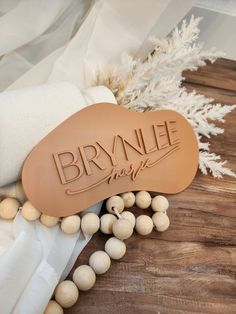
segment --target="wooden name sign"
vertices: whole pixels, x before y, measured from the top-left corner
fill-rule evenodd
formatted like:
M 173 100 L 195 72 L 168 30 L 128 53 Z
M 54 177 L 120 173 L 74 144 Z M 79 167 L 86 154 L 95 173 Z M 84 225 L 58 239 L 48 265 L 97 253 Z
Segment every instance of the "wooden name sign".
M 144 190 L 168 193 L 176 193 L 185 189 L 192 181 L 197 170 L 199 153 L 196 137 L 192 128 L 185 118 L 176 112 L 169 110 L 141 113 L 128 110 L 114 104 L 100 103 L 88 107 L 71 116 L 50 133 L 34 148 L 25 161 L 22 172 L 22 180 L 25 193 L 33 205 L 47 215 L 58 216 L 67 216 L 81 211 L 96 203 L 113 195 L 127 191 Z

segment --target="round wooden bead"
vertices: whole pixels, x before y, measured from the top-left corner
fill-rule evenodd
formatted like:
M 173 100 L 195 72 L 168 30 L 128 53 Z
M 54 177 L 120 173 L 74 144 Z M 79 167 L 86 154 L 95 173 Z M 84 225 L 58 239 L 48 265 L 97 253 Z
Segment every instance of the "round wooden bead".
M 116 237 L 121 240 L 128 239 L 133 233 L 133 228 L 129 220 L 123 218 L 119 218 L 113 225 L 113 233 L 115 236 Z
M 109 267 L 110 269 L 111 261 L 109 256 L 106 252 L 102 251 L 96 251 L 90 256 L 89 261 L 89 265 L 92 267 L 96 274 L 101 275 L 99 274 L 103 274 L 108 271 Z
M 15 198 L 5 198 L 5 199 L 1 201 L 0 206 L 0 217 L 4 219 L 13 219 L 16 215 L 18 211 L 20 204 Z
M 108 213 L 110 214 L 105 214 L 101 216 L 100 221 L 100 228 L 101 232 L 103 232 L 105 234 L 112 234 L 112 229 L 113 223 L 117 220 L 116 216 L 113 216 L 115 215 Z
M 160 232 L 162 232 L 168 229 L 170 222 L 168 217 L 165 213 L 161 212 L 156 212 L 152 217 L 152 218 L 154 225 L 155 229 Z
M 88 265 L 82 265 L 77 268 L 76 269 L 73 274 L 73 280 L 79 289 L 79 290 L 86 291 L 92 288 L 94 285 L 96 281 L 96 275 L 93 269 Z
M 61 228 L 64 233 L 69 234 L 74 234 L 78 232 L 80 228 L 80 217 L 77 215 L 71 215 L 73 216 L 64 217 L 61 222 Z
M 48 227 L 52 227 L 58 224 L 59 220 L 59 218 L 58 217 L 50 216 L 43 214 L 40 216 L 40 220 L 42 224 Z
M 105 250 L 110 257 L 111 258 L 116 260 L 120 259 L 125 255 L 126 251 L 126 246 L 124 242 L 120 240 L 115 237 L 112 237 L 106 241 L 105 246 Z
M 77 287 L 74 283 L 74 282 L 69 280 L 65 280 L 58 284 L 58 285 L 55 290 L 55 298 L 58 303 L 64 308 L 68 308 L 73 306 L 77 301 L 79 296 L 79 291 Z
M 135 200 L 136 206 L 140 208 L 140 209 L 144 209 L 148 208 L 151 204 L 151 196 L 148 192 L 144 191 L 139 191 L 141 192 L 137 192 L 135 196 Z
M 166 212 L 166 211 L 169 207 L 169 202 L 167 198 L 161 195 L 157 195 L 159 196 L 155 196 L 152 200 L 151 205 L 152 210 L 156 212 Z
M 38 219 L 40 217 L 41 213 L 38 209 L 37 209 L 28 201 L 27 201 L 23 204 L 21 212 L 24 218 L 29 221 L 34 221 Z
M 120 195 L 124 202 L 124 206 L 125 208 L 129 208 L 133 206 L 135 202 L 135 194 L 132 192 L 125 192 L 127 193 L 123 193 Z
M 50 300 L 44 312 L 44 314 L 62 314 L 64 313 L 63 309 L 56 301 L 52 300 Z
M 121 217 L 125 219 L 129 220 L 129 221 L 134 229 L 136 219 L 135 218 L 134 214 L 128 211 L 124 211 L 121 213 Z
M 94 213 L 88 213 L 84 215 L 81 220 L 81 227 L 82 231 L 86 234 L 91 235 L 95 233 L 99 230 L 100 224 L 100 220 L 98 216 Z
M 124 203 L 123 199 L 119 196 L 115 195 L 117 196 L 113 196 L 109 198 L 106 202 L 106 208 L 109 213 L 114 214 L 116 213 L 114 211 L 113 208 L 117 208 L 116 209 L 120 214 L 124 209 Z
M 151 233 L 153 229 L 153 222 L 151 218 L 149 216 L 145 215 L 141 215 L 136 218 L 135 230 L 136 230 L 138 234 L 143 235 L 147 235 Z

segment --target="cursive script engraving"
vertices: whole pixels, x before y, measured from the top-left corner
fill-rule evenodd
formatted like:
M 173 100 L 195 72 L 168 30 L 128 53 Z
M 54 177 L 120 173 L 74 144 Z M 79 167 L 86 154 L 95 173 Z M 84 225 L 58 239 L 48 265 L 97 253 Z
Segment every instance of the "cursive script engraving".
M 176 143 L 173 147 L 164 154 L 154 161 L 153 162 L 148 158 L 144 160 L 141 160 L 139 165 L 137 166 L 139 167 L 134 167 L 133 163 L 130 164 L 128 168 L 117 169 L 116 167 L 112 167 L 111 173 L 101 179 L 95 183 L 82 189 L 76 190 L 66 189 L 66 191 L 65 191 L 67 195 L 73 195 L 81 193 L 89 190 L 107 181 L 108 184 L 111 184 L 113 181 L 118 179 L 122 177 L 130 176 L 130 177 L 133 182 L 137 178 L 141 171 L 145 170 L 144 169 L 153 167 L 179 149 L 180 149 L 180 146 Z

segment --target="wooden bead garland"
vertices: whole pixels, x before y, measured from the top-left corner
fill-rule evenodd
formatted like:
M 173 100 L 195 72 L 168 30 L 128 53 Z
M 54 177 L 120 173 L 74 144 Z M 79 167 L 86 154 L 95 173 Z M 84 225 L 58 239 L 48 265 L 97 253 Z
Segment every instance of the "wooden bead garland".
M 92 268 L 97 275 L 104 274 L 110 267 L 111 262 L 110 258 L 116 260 L 122 258 L 126 252 L 126 245 L 122 240 L 132 235 L 134 226 L 137 232 L 142 235 L 147 235 L 151 233 L 154 226 L 154 230 L 163 231 L 169 227 L 169 219 L 166 213 L 166 211 L 169 205 L 168 200 L 164 198 L 155 199 L 152 206 L 155 212 L 152 218 L 146 215 L 141 215 L 136 218 L 131 212 L 123 211 L 125 207 L 125 200 L 123 200 L 124 206 L 121 202 L 121 200 L 115 197 L 112 197 L 107 200 L 106 207 L 109 213 L 105 214 L 101 217 L 100 229 L 104 234 L 110 234 L 112 230 L 115 236 L 107 240 L 105 244 L 105 251 L 97 251 L 92 254 L 89 259 L 89 266 L 85 265 L 81 265 L 75 270 L 88 267 Z M 144 191 L 140 191 L 143 193 L 138 193 L 136 204 L 141 204 L 142 208 L 148 208 L 151 204 L 152 200 L 150 194 Z M 73 279 L 79 288 L 80 283 L 76 274 L 74 272 Z M 86 272 L 82 275 L 82 271 L 80 278 L 81 282 L 86 281 Z M 88 283 L 88 291 L 94 284 L 92 279 L 91 287 Z M 113 213 L 117 215 L 118 219 L 113 215 Z M 115 207 L 118 206 L 118 209 Z M 88 280 L 89 284 L 90 280 Z
M 136 192 L 136 195 L 132 192 L 123 193 L 119 196 L 113 196 L 107 200 L 106 205 L 108 213 L 103 215 L 99 218 L 95 213 L 87 213 L 81 218 L 77 215 L 68 216 L 61 219 L 57 217 L 48 216 L 40 213 L 40 211 L 33 207 L 29 201 L 25 202 L 21 208 L 19 202 L 13 198 L 6 198 L 0 202 L 0 217 L 4 219 L 14 219 L 20 207 L 22 215 L 27 221 L 34 221 L 38 219 L 47 227 L 52 227 L 61 222 L 61 230 L 68 234 L 73 234 L 77 232 L 81 229 L 85 234 L 93 234 L 97 232 L 100 226 L 101 233 L 110 234 L 114 233 L 114 236 L 107 240 L 104 247 L 104 251 L 97 251 L 92 254 L 89 259 L 89 265 L 81 265 L 77 267 L 73 274 L 73 281 L 65 280 L 58 284 L 55 290 L 55 300 L 50 300 L 44 312 L 46 314 L 63 314 L 63 308 L 68 308 L 74 305 L 78 299 L 79 295 L 79 290 L 86 291 L 92 288 L 96 281 L 96 275 L 101 275 L 108 271 L 111 265 L 111 259 L 118 260 L 122 258 L 126 252 L 126 246 L 123 240 L 128 239 L 132 234 L 134 229 L 141 235 L 147 235 L 151 233 L 153 229 L 162 232 L 168 229 L 170 222 L 166 212 L 169 206 L 169 202 L 165 197 L 160 195 L 156 196 L 152 199 L 150 194 L 145 191 Z M 154 212 L 152 218 L 146 215 L 141 215 L 135 218 L 134 214 L 124 209 L 132 207 L 134 204 L 138 207 L 145 209 L 151 207 Z

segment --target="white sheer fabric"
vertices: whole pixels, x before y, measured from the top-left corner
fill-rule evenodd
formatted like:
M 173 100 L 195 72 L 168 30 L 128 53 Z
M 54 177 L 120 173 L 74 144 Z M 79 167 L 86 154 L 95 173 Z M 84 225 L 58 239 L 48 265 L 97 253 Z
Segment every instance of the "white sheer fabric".
M 0 91 L 5 89 L 19 77 L 44 58 L 58 48 L 64 46 L 71 38 L 80 25 L 84 16 L 88 10 L 91 4 L 91 0 L 59 0 L 53 1 L 41 0 L 37 1 L 33 0 L 27 1 L 28 0 L 17 1 L 15 7 L 6 7 L 7 3 L 15 2 L 13 1 L 6 2 L 0 3 L 0 11 L 6 11 L 0 19 L 0 56 L 4 55 L 0 61 Z

